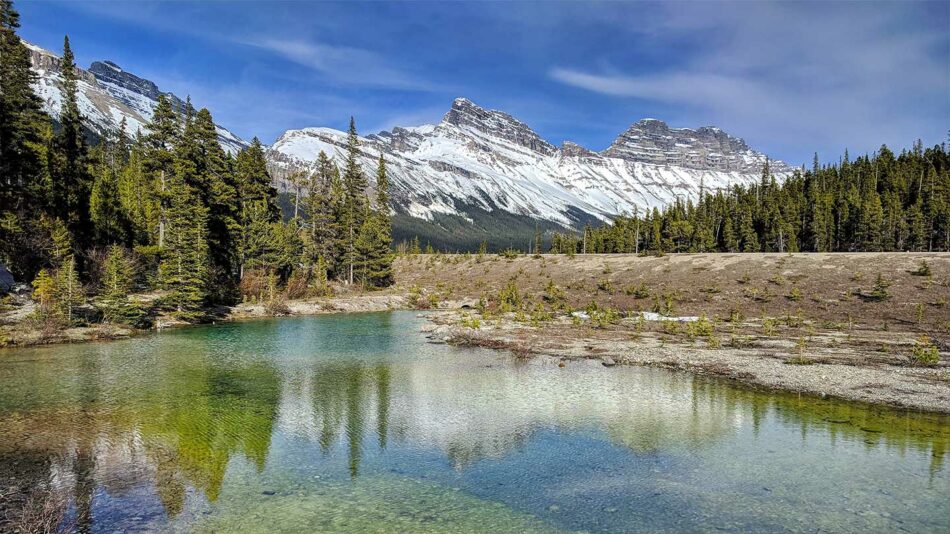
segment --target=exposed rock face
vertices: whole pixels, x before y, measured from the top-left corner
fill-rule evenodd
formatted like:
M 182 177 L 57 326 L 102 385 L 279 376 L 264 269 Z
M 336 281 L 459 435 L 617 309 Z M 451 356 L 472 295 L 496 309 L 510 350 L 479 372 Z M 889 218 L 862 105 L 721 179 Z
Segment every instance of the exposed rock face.
M 566 141 L 562 143 L 561 149 L 561 154 L 567 157 L 598 157 L 597 153 L 570 141 Z
M 385 157 L 389 173 L 393 205 L 397 212 L 424 219 L 432 219 L 437 213 L 464 216 L 471 206 L 490 212 L 503 211 L 575 228 L 590 218 L 605 220 L 620 214 L 663 206 L 678 198 L 697 198 L 701 189 L 709 191 L 757 182 L 766 157 L 750 149 L 744 142 L 714 128 L 672 129 L 660 121 L 646 120 L 634 124 L 609 148 L 599 153 L 567 141 L 559 149 L 507 113 L 482 108 L 465 98 L 456 99 L 439 124 L 397 128 L 360 138 L 360 162 L 371 180 L 381 153 Z M 291 171 L 312 170 L 320 150 L 341 165 L 346 155 L 346 133 L 327 128 L 308 128 L 284 132 L 267 151 L 270 168 L 279 185 Z M 649 159 L 646 147 L 682 155 L 682 165 Z M 771 167 L 780 180 L 789 170 L 776 161 Z
M 184 108 L 184 102 L 172 93 L 162 93 L 154 82 L 139 77 L 124 70 L 112 61 L 92 62 L 89 70 L 101 84 L 107 84 L 124 89 L 132 93 L 143 96 L 157 102 L 159 96 L 163 94 L 170 99 L 173 106 L 179 109 Z
M 99 135 L 112 131 L 117 131 L 124 118 L 128 132 L 132 136 L 138 129 L 144 132 L 157 104 L 158 96 L 162 93 L 156 84 L 126 71 L 110 61 L 92 63 L 89 70 L 77 69 L 79 106 L 88 126 Z M 31 53 L 32 68 L 39 75 L 34 89 L 44 102 L 46 111 L 55 118 L 59 115 L 62 99 L 62 84 L 61 79 L 62 59 L 49 51 L 24 41 Z M 226 151 L 234 153 L 247 146 L 246 142 L 221 126 L 216 126 L 219 142 Z M 185 103 L 172 93 L 164 93 L 169 97 L 173 106 L 182 109 Z
M 715 127 L 702 127 L 697 129 L 671 128 L 664 122 L 656 119 L 642 119 L 632 125 L 613 142 L 602 154 L 606 156 L 647 163 L 674 165 L 691 169 L 730 171 L 749 173 L 760 172 L 767 157 L 750 149 L 743 139 L 733 137 Z M 775 162 L 773 169 L 777 172 L 787 172 L 791 171 L 782 162 Z
M 506 113 L 500 111 L 483 109 L 466 98 L 456 98 L 453 103 L 451 108 L 443 118 L 443 123 L 464 127 L 472 128 L 498 138 L 504 139 L 546 155 L 550 155 L 557 151 L 555 147 L 541 138 L 525 124 Z

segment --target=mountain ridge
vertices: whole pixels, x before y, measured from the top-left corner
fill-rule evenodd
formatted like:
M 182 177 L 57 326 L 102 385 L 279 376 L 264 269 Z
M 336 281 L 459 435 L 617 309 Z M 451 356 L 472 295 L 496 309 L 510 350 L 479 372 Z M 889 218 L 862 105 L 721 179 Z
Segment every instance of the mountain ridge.
M 559 148 L 547 141 L 523 122 L 503 111 L 484 109 L 465 97 L 458 97 L 438 124 L 396 128 L 361 137 L 360 162 L 370 172 L 381 154 L 386 158 L 396 212 L 431 221 L 438 214 L 464 217 L 472 206 L 488 212 L 499 210 L 572 229 L 592 219 L 606 221 L 618 215 L 662 207 L 678 199 L 697 199 L 701 190 L 710 191 L 757 183 L 767 157 L 717 127 L 673 128 L 654 118 L 635 122 L 600 153 L 566 140 Z M 293 172 L 310 172 L 321 149 L 338 162 L 346 155 L 346 133 L 329 128 L 316 127 L 285 131 L 268 149 L 268 160 L 277 182 L 287 189 L 286 178 Z M 769 161 L 774 174 L 781 180 L 793 170 L 779 160 Z
M 160 94 L 167 95 L 177 109 L 183 109 L 185 102 L 171 92 L 161 92 L 155 83 L 124 70 L 111 60 L 94 61 L 87 70 L 77 67 L 78 97 L 81 112 L 87 120 L 87 124 L 94 133 L 101 136 L 109 131 L 118 131 L 120 123 L 125 119 L 128 134 L 133 135 L 139 130 L 145 132 Z M 21 40 L 30 51 L 32 68 L 38 76 L 33 88 L 43 102 L 44 108 L 53 118 L 58 117 L 62 99 L 61 78 L 61 56 L 27 41 Z M 220 125 L 216 125 L 219 142 L 226 151 L 233 154 L 248 146 L 247 142 Z

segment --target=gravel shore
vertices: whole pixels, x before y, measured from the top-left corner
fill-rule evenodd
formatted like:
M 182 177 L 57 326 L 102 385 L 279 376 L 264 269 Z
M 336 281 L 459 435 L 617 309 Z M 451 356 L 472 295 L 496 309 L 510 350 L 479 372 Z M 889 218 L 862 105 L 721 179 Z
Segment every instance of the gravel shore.
M 674 341 L 665 336 L 650 332 L 641 334 L 634 340 L 624 333 L 623 324 L 612 330 L 602 331 L 578 327 L 564 317 L 538 327 L 529 327 L 509 319 L 484 320 L 478 329 L 460 325 L 464 311 L 429 313 L 430 323 L 424 329 L 429 338 L 438 342 L 508 349 L 523 357 L 535 355 L 551 357 L 557 362 L 595 358 L 611 364 L 654 366 L 720 376 L 754 386 L 884 405 L 927 412 L 950 413 L 950 366 L 918 367 L 903 363 L 899 354 L 895 354 L 893 364 L 863 357 L 868 345 L 879 342 L 872 333 L 865 333 L 861 344 L 853 336 L 846 344 L 845 335 L 827 334 L 812 341 L 815 347 L 803 351 L 811 363 L 804 366 L 790 363 L 797 352 L 795 343 L 771 338 L 744 341 L 751 346 L 744 348 L 725 347 L 711 348 L 702 341 Z M 889 341 L 897 351 L 912 342 L 890 334 Z M 946 362 L 948 354 L 942 353 L 942 360 Z

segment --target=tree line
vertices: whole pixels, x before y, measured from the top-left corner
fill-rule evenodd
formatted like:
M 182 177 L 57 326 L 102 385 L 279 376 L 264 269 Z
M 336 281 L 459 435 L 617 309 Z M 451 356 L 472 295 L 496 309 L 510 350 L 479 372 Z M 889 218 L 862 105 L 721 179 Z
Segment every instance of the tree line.
M 77 70 L 68 37 L 64 41 L 61 78 L 62 100 L 58 120 L 47 115 L 32 88 L 36 75 L 30 67 L 30 53 L 16 34 L 20 19 L 10 0 L 0 0 L 0 259 L 19 280 L 33 281 L 41 313 L 67 324 L 75 320 L 75 311 L 91 293 L 107 319 L 137 322 L 144 312 L 128 294 L 162 289 L 158 307 L 190 320 L 201 319 L 209 305 L 229 304 L 292 284 L 299 293 L 324 294 L 331 279 L 366 288 L 384 287 L 392 283 L 391 221 L 385 161 L 380 157 L 374 200 L 367 195 L 367 176 L 358 161 L 359 144 L 354 121 L 350 121 L 347 158 L 341 170 L 322 152 L 315 172 L 300 177 L 306 189 L 299 211 L 288 221 L 282 221 L 262 144 L 256 139 L 233 157 L 221 148 L 211 113 L 206 109 L 196 110 L 189 101 L 179 110 L 163 94 L 145 131 L 127 132 L 124 119 L 119 129 L 94 138 L 84 125 L 78 98 Z
M 550 251 L 558 253 L 733 252 L 843 252 L 868 251 L 950 251 L 950 156 L 944 143 L 925 150 L 919 141 L 897 156 L 884 145 L 873 155 L 850 159 L 847 151 L 838 163 L 821 166 L 816 155 L 811 169 L 799 169 L 779 184 L 766 161 L 759 183 L 711 193 L 701 192 L 697 202 L 679 199 L 662 210 L 656 208 L 646 213 L 618 217 L 609 224 L 598 228 L 586 227 L 581 234 L 554 233 Z

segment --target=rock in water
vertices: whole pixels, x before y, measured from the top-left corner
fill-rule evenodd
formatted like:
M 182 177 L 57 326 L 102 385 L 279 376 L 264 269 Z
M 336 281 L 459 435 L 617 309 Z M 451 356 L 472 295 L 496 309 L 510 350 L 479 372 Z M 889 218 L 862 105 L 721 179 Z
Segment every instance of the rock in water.
M 611 357 L 607 356 L 602 359 L 602 364 L 606 367 L 611 367 L 616 365 L 616 363 Z

